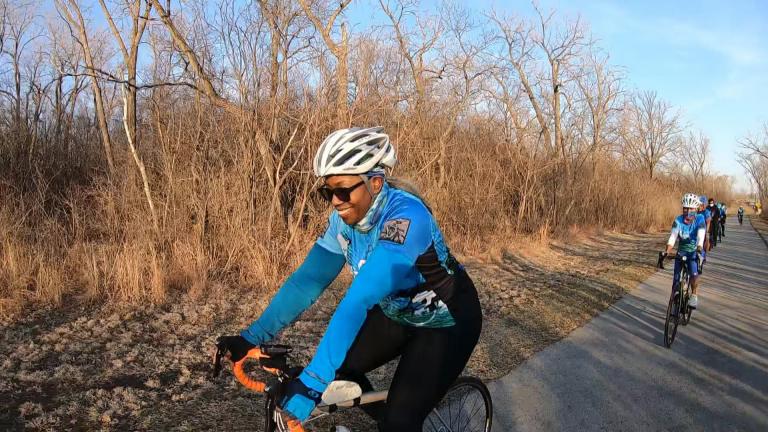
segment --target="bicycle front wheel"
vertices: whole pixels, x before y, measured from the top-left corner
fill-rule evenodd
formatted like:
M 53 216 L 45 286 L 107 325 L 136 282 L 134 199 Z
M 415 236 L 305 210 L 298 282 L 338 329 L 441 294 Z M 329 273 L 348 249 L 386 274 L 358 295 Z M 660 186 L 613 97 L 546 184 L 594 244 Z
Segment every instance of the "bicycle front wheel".
M 673 289 L 668 305 L 665 323 L 664 338 L 664 344 L 669 349 L 674 341 L 679 321 L 680 303 L 680 295 Z
M 485 384 L 477 378 L 471 377 L 459 377 L 449 389 L 438 405 L 425 420 L 423 427 L 423 432 L 490 432 L 492 423 L 493 410 L 491 396 Z

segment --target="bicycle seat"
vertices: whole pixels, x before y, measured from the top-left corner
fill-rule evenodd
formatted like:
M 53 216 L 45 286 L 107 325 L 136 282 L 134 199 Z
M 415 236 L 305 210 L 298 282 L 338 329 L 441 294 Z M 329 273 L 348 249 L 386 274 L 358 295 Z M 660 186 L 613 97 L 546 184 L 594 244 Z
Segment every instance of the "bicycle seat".
M 363 394 L 361 387 L 356 382 L 343 380 L 337 380 L 332 382 L 331 382 L 323 394 L 321 399 L 324 404 L 331 405 L 359 398 Z

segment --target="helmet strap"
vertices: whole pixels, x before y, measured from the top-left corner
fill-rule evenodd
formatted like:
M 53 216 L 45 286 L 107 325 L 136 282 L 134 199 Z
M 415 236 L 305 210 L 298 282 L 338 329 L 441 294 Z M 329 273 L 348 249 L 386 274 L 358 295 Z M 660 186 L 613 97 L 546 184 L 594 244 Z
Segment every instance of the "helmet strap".
M 363 182 L 365 187 L 372 199 L 375 199 L 375 195 L 372 187 L 370 182 L 370 178 L 366 175 L 361 174 L 360 177 Z

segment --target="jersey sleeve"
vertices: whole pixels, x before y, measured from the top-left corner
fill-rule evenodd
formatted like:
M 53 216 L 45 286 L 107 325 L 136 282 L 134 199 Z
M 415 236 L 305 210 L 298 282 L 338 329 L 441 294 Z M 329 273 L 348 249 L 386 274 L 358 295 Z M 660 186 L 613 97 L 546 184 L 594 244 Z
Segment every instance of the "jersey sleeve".
M 669 238 L 667 242 L 668 246 L 674 246 L 675 243 L 678 236 L 680 232 L 680 228 L 678 223 L 678 219 L 676 218 L 673 222 Z
M 300 378 L 304 384 L 321 393 L 335 377 L 336 371 L 342 364 L 370 309 L 384 298 L 401 288 L 401 282 L 412 270 L 419 255 L 426 251 L 431 243 L 431 218 L 425 210 L 407 209 L 386 217 L 376 245 L 338 306 L 320 343 L 313 359 L 301 374 Z
M 289 277 L 271 301 L 261 316 L 246 329 L 241 332 L 241 336 L 253 344 L 258 345 L 272 339 L 279 331 L 292 322 L 317 299 L 324 290 L 337 276 L 345 262 L 343 255 L 334 253 L 322 247 L 317 242 L 310 251 L 302 265 Z
M 333 211 L 329 217 L 327 227 L 323 235 L 318 239 L 317 244 L 329 251 L 336 254 L 343 255 L 344 253 L 339 242 L 338 237 L 340 233 L 341 225 L 343 222 L 337 212 Z

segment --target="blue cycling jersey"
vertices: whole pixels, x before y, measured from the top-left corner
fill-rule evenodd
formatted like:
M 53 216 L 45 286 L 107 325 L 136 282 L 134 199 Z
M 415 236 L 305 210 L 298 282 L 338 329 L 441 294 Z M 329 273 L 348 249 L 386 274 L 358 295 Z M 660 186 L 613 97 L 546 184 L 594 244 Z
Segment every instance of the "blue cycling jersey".
M 441 327 L 452 326 L 454 322 L 444 302 L 446 294 L 441 297 L 436 295 L 451 288 L 456 263 L 445 244 L 442 234 L 430 212 L 420 199 L 406 192 L 386 186 L 378 198 L 385 200 L 380 216 L 369 231 L 364 232 L 345 224 L 336 211 L 331 214 L 326 232 L 317 243 L 332 252 L 344 255 L 353 275 L 357 276 L 375 248 L 381 248 L 387 260 L 393 254 L 403 254 L 412 265 L 403 271 L 403 277 L 379 303 L 384 313 L 390 318 L 403 324 L 424 327 Z
M 677 216 L 674 221 L 672 227 L 672 234 L 677 236 L 679 240 L 678 250 L 679 252 L 690 253 L 696 250 L 698 238 L 698 229 L 706 229 L 706 223 L 703 215 L 697 214 L 693 220 L 689 223 L 686 223 L 684 214 Z
M 705 221 L 709 221 L 712 219 L 712 215 L 708 208 L 706 208 L 702 211 L 698 211 L 698 215 L 702 215 L 704 217 Z
M 326 231 L 317 242 L 304 262 L 284 284 L 261 316 L 240 334 L 252 343 L 258 344 L 270 339 L 281 329 L 292 321 L 314 301 L 339 272 L 344 261 L 348 264 L 354 276 L 354 280 L 333 315 L 313 359 L 300 376 L 304 384 L 320 392 L 333 380 L 366 317 L 368 310 L 378 304 L 388 317 L 404 325 L 434 328 L 452 326 L 455 322 L 446 304 L 453 294 L 454 273 L 461 268 L 449 251 L 435 220 L 426 206 L 419 198 L 385 183 L 366 217 L 367 229 L 346 225 L 335 210 L 331 213 Z

